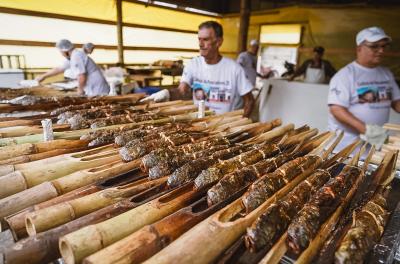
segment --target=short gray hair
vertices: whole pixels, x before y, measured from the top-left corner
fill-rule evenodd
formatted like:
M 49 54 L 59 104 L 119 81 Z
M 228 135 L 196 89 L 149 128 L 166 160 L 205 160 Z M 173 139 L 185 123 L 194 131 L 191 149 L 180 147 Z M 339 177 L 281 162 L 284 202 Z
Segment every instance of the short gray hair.
M 55 47 L 62 51 L 69 51 L 73 49 L 74 47 L 74 46 L 69 40 L 65 39 L 62 39 L 58 41 L 55 46 L 57 46 Z

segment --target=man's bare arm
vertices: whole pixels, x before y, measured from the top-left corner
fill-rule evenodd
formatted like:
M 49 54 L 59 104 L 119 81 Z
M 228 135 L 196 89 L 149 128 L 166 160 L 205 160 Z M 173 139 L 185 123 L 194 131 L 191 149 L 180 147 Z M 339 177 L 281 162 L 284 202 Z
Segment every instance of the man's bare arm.
M 393 101 L 391 105 L 393 109 L 394 110 L 398 113 L 400 113 L 400 100 L 395 100 L 397 101 Z
M 176 88 L 169 89 L 170 95 L 170 99 L 171 101 L 176 100 L 188 100 L 192 99 L 191 89 L 189 85 L 186 83 L 183 82 Z
M 78 91 L 77 89 L 78 94 L 83 95 L 84 93 L 84 88 L 86 84 L 87 78 L 86 74 L 85 73 L 83 74 L 79 74 L 78 79 Z
M 342 106 L 336 105 L 330 105 L 329 108 L 331 114 L 340 122 L 354 130 L 361 134 L 364 134 L 366 130 L 366 126 L 364 122 L 363 122 L 357 118 L 351 113 L 348 110 L 348 109 Z
M 43 74 L 36 77 L 35 79 L 39 82 L 40 82 L 46 79 L 46 78 L 54 76 L 63 72 L 64 72 L 64 69 L 60 67 L 55 67 L 57 68 L 54 68 Z
M 244 112 L 243 117 L 248 117 L 250 116 L 254 106 L 255 101 L 253 96 L 251 92 L 248 93 L 242 96 L 244 103 Z

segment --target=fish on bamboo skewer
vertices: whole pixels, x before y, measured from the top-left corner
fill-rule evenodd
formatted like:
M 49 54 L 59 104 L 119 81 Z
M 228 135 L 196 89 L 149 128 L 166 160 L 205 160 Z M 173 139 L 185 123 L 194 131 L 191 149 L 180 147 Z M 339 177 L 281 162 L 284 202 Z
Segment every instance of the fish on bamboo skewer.
M 100 262 L 105 263 L 141 263 L 165 247 L 189 229 L 209 216 L 227 205 L 242 195 L 245 189 L 243 189 L 224 201 L 207 208 L 206 198 L 204 197 L 194 203 L 155 223 L 144 227 L 123 239 L 107 247 L 84 259 L 83 263 L 87 264 Z
M 178 115 L 160 119 L 127 124 L 110 126 L 109 127 L 99 128 L 98 130 L 112 129 L 116 128 L 123 127 L 127 129 L 133 129 L 138 127 L 142 125 L 157 125 L 169 123 L 182 122 L 188 122 L 194 120 L 199 121 L 215 120 L 218 116 L 208 117 L 213 113 L 210 111 L 206 111 L 206 117 L 202 119 L 197 119 L 197 112 L 191 113 Z M 18 144 L 28 143 L 32 143 L 41 142 L 43 138 L 43 134 L 34 134 L 36 135 L 23 136 L 19 137 L 7 138 L 0 138 L 0 146 L 6 146 Z M 54 139 L 79 139 L 83 135 L 92 130 L 89 129 L 85 129 L 81 130 L 77 130 L 64 132 L 54 132 Z
M 104 105 L 95 107 L 88 109 L 81 109 L 73 111 L 66 111 L 61 113 L 57 115 L 57 120 L 58 118 L 57 124 L 76 123 L 75 119 L 78 120 L 82 119 L 85 120 L 92 119 L 101 118 L 109 116 L 123 114 L 129 112 L 129 105 L 110 104 L 112 105 Z M 72 118 L 71 122 L 67 121 Z
M 345 167 L 340 174 L 330 180 L 322 187 L 315 194 L 304 206 L 292 221 L 288 228 L 287 235 L 287 244 L 294 253 L 298 254 L 306 248 L 307 248 L 311 241 L 315 236 L 321 226 L 330 215 L 334 212 L 341 202 L 343 197 L 347 195 L 347 194 L 362 174 L 362 169 L 351 165 Z M 358 160 L 357 156 L 354 160 Z
M 195 179 L 195 188 L 200 189 L 213 184 L 221 179 L 225 175 L 237 170 L 253 164 L 263 159 L 270 158 L 282 152 L 282 150 L 294 144 L 298 144 L 301 137 L 296 139 L 290 138 L 290 140 L 277 143 L 265 143 L 254 149 L 240 155 L 203 170 Z M 308 135 L 308 131 L 304 134 Z M 317 131 L 313 131 L 313 133 Z
M 244 209 L 240 198 L 200 223 L 188 231 L 168 246 L 146 261 L 145 264 L 155 263 L 159 264 L 166 263 L 171 263 L 178 259 L 183 263 L 210 263 L 214 262 L 221 252 L 233 243 L 244 233 L 246 228 L 274 201 L 282 197 L 313 171 L 310 169 L 286 185 L 258 208 L 247 215 L 243 215 Z M 313 151 L 313 153 L 319 153 L 325 145 L 326 140 L 322 145 Z M 328 133 L 327 137 L 331 137 Z
M 213 135 L 201 141 L 193 143 L 184 144 L 177 147 L 171 146 L 161 147 L 154 150 L 149 153 L 142 158 L 142 167 L 144 171 L 146 171 L 160 163 L 165 162 L 171 159 L 175 159 L 177 157 L 185 156 L 193 153 L 205 150 L 218 145 L 230 145 L 239 142 L 244 139 L 237 137 L 243 135 L 247 138 L 262 131 L 268 131 L 276 126 L 280 125 L 280 120 L 275 120 L 269 123 L 257 125 L 249 128 L 244 127 L 240 127 L 240 130 L 234 133 L 225 136 L 219 135 Z M 189 130 L 189 127 L 184 130 Z M 197 130 L 201 132 L 201 129 Z
M 177 186 L 193 180 L 204 170 L 207 169 L 219 160 L 211 159 L 204 158 L 202 159 L 198 159 L 190 162 L 177 169 L 168 179 L 168 186 Z M 265 133 L 271 138 L 282 136 L 283 134 L 292 129 L 293 129 L 293 125 L 289 125 L 284 127 L 273 130 Z
M 146 171 L 160 163 L 175 157 L 185 155 L 189 155 L 193 153 L 205 150 L 213 146 L 229 146 L 232 142 L 228 138 L 224 137 L 211 137 L 209 139 L 194 143 L 190 144 L 185 144 L 177 147 L 167 146 L 164 148 L 158 148 L 154 150 L 147 154 L 141 159 L 142 163 L 141 167 Z
M 199 139 L 205 137 L 208 133 L 171 133 L 169 136 L 168 133 L 160 132 L 160 138 L 158 139 L 146 141 L 138 140 L 140 139 L 131 141 L 122 148 L 121 148 L 119 152 L 121 157 L 123 161 L 130 161 L 142 157 L 148 153 L 152 150 L 161 146 L 177 146 L 182 145 L 186 143 L 194 142 Z
M 268 173 L 260 178 L 251 185 L 246 193 L 243 195 L 242 200 L 243 205 L 246 209 L 246 212 L 249 213 L 260 205 L 274 193 L 293 180 L 298 175 L 311 168 L 316 169 L 320 166 L 327 157 L 327 156 L 340 141 L 343 135 L 339 135 L 331 145 L 329 149 L 321 156 L 311 153 L 292 160 L 284 164 L 272 173 Z M 329 135 L 327 132 L 323 136 Z
M 194 191 L 192 185 L 188 184 L 177 189 L 161 197 L 104 222 L 95 225 L 91 225 L 64 236 L 60 238 L 60 251 L 63 258 L 67 264 L 79 262 L 84 258 L 105 247 L 131 234 L 144 226 L 155 222 L 192 203 L 200 198 L 205 192 Z M 113 227 L 122 225 L 126 228 L 116 229 Z
M 104 208 L 74 220 L 68 223 L 22 240 L 15 243 L 13 247 L 9 247 L 3 252 L 6 263 L 11 264 L 36 264 L 47 263 L 59 258 L 61 257 L 60 253 L 58 243 L 60 237 L 67 234 L 89 225 L 93 225 L 112 218 L 130 210 L 146 203 L 171 191 L 171 189 L 165 190 L 165 185 L 160 185 L 149 189 L 133 197 L 108 206 Z
M 394 177 L 395 166 L 398 155 L 398 150 L 396 153 L 392 152 L 387 154 L 384 159 L 375 172 L 371 183 L 368 189 L 371 194 L 366 198 L 367 202 L 358 210 L 353 211 L 352 223 L 340 242 L 335 253 L 335 263 L 360 263 L 364 261 L 366 255 L 379 240 L 382 235 L 390 214 L 387 204 L 387 197 L 390 189 L 389 185 Z
M 234 146 L 230 148 L 228 145 L 217 145 L 209 148 L 205 150 L 182 156 L 174 156 L 174 157 L 159 163 L 155 166 L 149 169 L 148 176 L 149 174 L 149 179 L 156 179 L 165 176 L 169 175 L 175 170 L 191 161 L 196 160 L 203 158 L 212 159 L 226 159 L 235 155 L 239 154 L 244 149 L 248 146 Z
M 366 255 L 370 250 L 379 240 L 383 232 L 389 216 L 389 212 L 387 210 L 386 198 L 384 194 L 378 192 L 366 205 L 362 207 L 361 211 L 354 213 L 353 218 L 353 224 L 344 237 L 335 253 L 335 264 L 348 263 L 362 263 Z
M 105 113 L 100 111 L 95 111 L 89 118 L 81 115 L 75 115 L 72 117 L 67 119 L 68 125 L 69 123 L 72 130 L 81 129 L 91 127 L 92 129 L 95 128 L 119 124 L 135 122 L 139 122 L 148 120 L 159 119 L 163 117 L 154 113 L 143 113 L 131 112 L 126 109 L 117 109 L 119 110 L 114 110 L 109 113 Z
M 342 159 L 350 154 L 359 143 L 358 140 L 341 151 L 327 162 L 325 162 L 323 167 L 315 172 L 309 177 L 301 183 L 281 200 L 273 204 L 255 221 L 251 227 L 247 229 L 247 233 L 244 239 L 246 246 L 251 252 L 255 252 L 261 249 L 269 248 L 281 237 L 296 214 L 317 190 L 325 184 L 332 176 L 336 176 L 340 171 L 338 171 L 341 165 L 338 158 Z M 333 162 L 336 162 L 331 168 L 324 169 Z
M 254 164 L 237 171 L 231 173 L 226 175 L 215 185 L 208 190 L 208 205 L 214 204 L 225 199 L 240 189 L 244 186 L 247 186 L 265 174 L 270 173 L 274 171 L 285 163 L 297 157 L 307 154 L 307 153 L 313 149 L 307 147 L 315 142 L 321 141 L 324 137 L 317 137 L 310 142 L 310 144 L 300 144 L 296 147 L 291 150 L 286 150 L 282 153 L 275 157 L 268 159 L 262 160 Z M 299 148 L 303 147 L 303 149 Z
M 366 172 L 364 181 L 360 185 L 351 201 L 350 205 L 338 222 L 335 227 L 334 232 L 330 233 L 328 237 L 319 251 L 316 257 L 314 257 L 313 262 L 321 264 L 326 263 L 333 263 L 335 256 L 335 250 L 346 232 L 350 229 L 351 225 L 353 212 L 358 211 L 370 200 L 380 184 L 381 186 L 385 181 L 390 168 L 392 168 L 394 164 L 393 157 L 394 153 L 392 152 L 386 155 L 384 160 L 379 164 L 377 169 L 372 172 Z
M 106 102 L 100 101 L 93 101 L 85 103 L 74 105 L 70 105 L 63 107 L 58 108 L 51 111 L 50 114 L 50 115 L 55 116 L 59 115 L 65 112 L 78 110 L 89 109 L 94 108 L 92 107 L 97 107 L 101 106 L 108 105 Z
M 266 174 L 274 171 L 285 163 L 293 159 L 298 155 L 297 151 L 303 144 L 299 144 L 296 148 L 292 148 L 292 151 L 286 151 L 272 158 L 262 160 L 252 165 L 242 168 L 241 170 L 235 171 L 226 175 L 215 185 L 208 190 L 207 195 L 207 200 L 209 205 L 211 205 L 226 199 L 231 195 L 245 186 L 248 186 L 262 176 Z
M 270 158 L 276 155 L 282 151 L 277 145 L 273 144 L 266 144 L 262 146 L 257 146 L 253 149 L 225 161 L 221 162 L 214 166 L 210 167 L 203 171 L 196 177 L 195 182 L 195 188 L 200 189 L 209 186 L 217 181 L 224 176 L 224 175 L 255 163 L 262 159 Z
M 361 169 L 360 167 L 361 172 L 358 178 L 342 200 L 342 202 L 327 220 L 326 220 L 318 231 L 315 237 L 311 242 L 307 248 L 303 251 L 296 261 L 301 264 L 306 263 L 310 263 L 314 258 L 317 254 L 330 234 L 330 233 L 338 223 L 343 214 L 350 204 L 354 196 L 359 188 L 361 184 L 365 179 L 365 175 L 364 173 L 367 169 L 370 160 L 374 152 L 374 147 L 372 147 L 368 154 Z M 357 166 L 359 157 L 365 150 L 365 144 L 353 159 L 354 162 L 351 162 L 352 166 Z M 348 171 L 350 166 L 343 168 L 342 173 Z
M 126 131 L 116 136 L 114 141 L 116 146 L 122 147 L 124 146 L 130 141 L 147 136 L 151 136 L 155 137 L 159 136 L 159 133 L 164 131 L 168 131 L 172 132 L 185 130 L 190 128 L 190 125 L 187 123 L 172 123 L 168 124 L 159 126 L 144 126 L 140 128 L 135 129 Z

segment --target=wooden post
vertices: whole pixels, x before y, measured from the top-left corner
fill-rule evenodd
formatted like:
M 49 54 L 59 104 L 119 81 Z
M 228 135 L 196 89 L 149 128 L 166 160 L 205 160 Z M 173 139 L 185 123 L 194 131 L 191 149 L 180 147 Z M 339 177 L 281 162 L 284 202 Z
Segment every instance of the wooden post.
M 245 51 L 247 47 L 247 41 L 248 31 L 250 16 L 250 1 L 248 0 L 241 0 L 240 3 L 240 24 L 239 28 L 238 47 L 238 53 Z
M 119 66 L 123 67 L 124 63 L 124 58 L 123 39 L 123 30 L 122 11 L 122 0 L 116 0 L 117 20 L 117 30 L 118 50 L 118 61 L 121 65 Z

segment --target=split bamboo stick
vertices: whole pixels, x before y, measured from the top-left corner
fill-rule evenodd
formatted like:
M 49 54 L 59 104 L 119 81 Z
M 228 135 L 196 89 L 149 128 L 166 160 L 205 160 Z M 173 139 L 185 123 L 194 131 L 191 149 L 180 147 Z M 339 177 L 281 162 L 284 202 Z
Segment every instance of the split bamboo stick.
M 161 124 L 173 122 L 186 121 L 191 121 L 197 119 L 197 112 L 193 112 L 186 114 L 172 116 L 165 118 L 154 120 L 150 120 L 136 123 L 126 124 L 120 125 L 122 124 L 92 129 L 85 129 L 72 131 L 60 132 L 54 132 L 54 139 L 79 139 L 83 135 L 95 130 L 111 129 L 124 127 L 129 128 L 135 128 L 141 125 L 150 124 Z M 4 138 L 0 138 L 0 146 L 6 146 L 18 144 L 29 143 L 34 143 L 41 142 L 43 138 L 43 134 L 36 134 L 34 135 L 24 136 L 18 137 Z M 206 111 L 205 115 L 210 115 L 213 113 L 210 111 Z M 207 120 L 206 118 L 202 120 Z
M 220 253 L 227 248 L 243 234 L 248 226 L 254 222 L 256 218 L 260 216 L 272 203 L 281 198 L 289 192 L 302 181 L 308 177 L 312 172 L 322 164 L 322 158 L 295 178 L 257 208 L 243 217 L 242 214 L 245 210 L 240 197 L 233 203 L 208 218 L 191 229 L 167 247 L 162 250 L 144 263 L 172 263 L 177 259 L 183 263 L 210 263 L 216 260 Z M 325 139 L 327 140 L 311 153 L 317 153 L 321 151 L 323 147 L 329 139 Z M 321 156 L 326 157 L 331 148 Z M 337 144 L 337 141 L 332 144 Z
M 258 216 L 262 214 L 276 199 L 280 199 L 314 171 L 316 166 L 308 169 L 289 183 L 256 209 L 247 215 L 232 221 L 234 217 L 239 215 L 244 209 L 241 198 L 237 199 L 235 202 L 214 214 L 191 229 L 158 253 L 143 263 L 155 263 L 159 264 L 166 263 L 172 263 L 178 259 L 183 263 L 211 263 L 218 257 L 221 252 L 227 248 L 243 234 L 248 226 L 252 224 Z
M 58 244 L 59 237 L 72 232 L 86 226 L 96 224 L 119 215 L 158 197 L 170 191 L 171 190 L 164 190 L 165 185 L 160 185 L 144 192 L 131 199 L 127 199 L 94 212 L 88 215 L 79 218 L 73 221 L 58 227 L 25 239 L 18 242 L 12 247 L 7 248 L 3 253 L 6 263 L 11 264 L 36 264 L 47 263 L 60 257 L 60 254 Z
M 192 184 L 182 187 L 172 192 L 111 219 L 95 225 L 91 225 L 69 234 L 60 238 L 60 251 L 66 263 L 80 263 L 84 258 L 109 245 L 131 234 L 146 225 L 155 222 L 172 213 L 190 204 L 195 200 L 203 193 L 192 190 Z
M 204 219 L 227 205 L 239 197 L 245 192 L 245 188 L 237 193 L 236 194 L 222 202 L 208 208 L 205 196 L 190 206 L 186 207 L 171 215 L 151 225 L 146 226 L 125 238 L 107 247 L 84 259 L 83 263 L 87 264 L 98 263 L 117 263 L 121 264 L 126 263 L 140 263 L 146 260 L 176 239 L 185 232 Z
M 45 152 L 20 156 L 13 158 L 5 160 L 0 161 L 0 165 L 13 165 L 31 162 L 49 158 L 52 157 L 70 153 L 82 151 L 87 149 L 88 147 L 86 146 L 84 147 L 73 149 L 57 149 Z
M 22 170 L 34 170 L 44 165 L 53 164 L 57 163 L 58 162 L 70 159 L 73 157 L 78 158 L 91 155 L 98 153 L 110 151 L 115 149 L 110 145 L 106 146 L 99 147 L 91 150 L 86 150 L 74 153 L 63 155 L 59 155 L 43 159 L 25 163 L 12 165 L 4 165 L 0 166 L 0 171 L 2 176 L 3 176 L 12 172 Z
M 334 212 L 322 226 L 319 230 L 314 239 L 311 241 L 309 246 L 302 253 L 297 259 L 296 263 L 303 264 L 311 262 L 314 257 L 318 252 L 321 248 L 323 244 L 328 237 L 331 232 L 335 227 L 340 217 L 345 209 L 351 201 L 352 198 L 356 192 L 361 183 L 365 177 L 365 171 L 368 165 L 374 151 L 372 148 L 364 164 L 363 172 L 360 175 L 352 187 L 344 198 L 343 201 Z
M 55 140 L 46 142 L 36 143 L 30 144 L 32 143 L 2 147 L 0 149 L 0 160 L 5 160 L 24 155 L 34 154 L 51 151 L 57 149 L 74 149 L 86 146 L 88 142 L 83 140 L 66 140 L 60 139 L 62 140 Z
M 33 126 L 16 126 L 12 127 L 0 128 L 0 138 L 3 138 L 16 137 L 34 134 L 39 134 L 43 132 L 43 127 L 40 125 L 37 125 Z M 70 130 L 70 125 L 66 124 L 59 125 L 55 124 L 53 126 L 53 131 L 65 131 Z
M 109 151 L 100 152 L 96 154 L 90 155 L 91 151 L 75 154 L 68 154 L 62 155 L 65 160 L 48 164 L 44 167 L 25 168 L 21 170 L 15 171 L 4 176 L 0 177 L 0 186 L 6 186 L 0 189 L 0 199 L 30 188 L 46 181 L 50 181 L 77 171 L 92 167 L 100 166 L 100 165 L 119 160 L 119 156 L 117 150 L 107 150 Z M 43 160 L 31 162 L 36 163 L 44 161 Z M 23 164 L 12 165 L 15 166 L 19 166 Z
M 70 192 L 83 187 L 121 174 L 126 173 L 139 167 L 140 161 L 134 161 L 125 163 L 117 161 L 97 167 L 79 171 L 49 182 L 45 182 L 33 187 L 0 200 L 0 220 L 4 217 L 15 213 L 28 207 L 68 193 L 59 199 L 53 199 L 53 203 L 58 203 L 63 201 L 68 195 L 72 197 L 76 194 Z M 81 194 L 81 190 L 76 191 L 80 196 Z M 49 202 L 48 205 L 42 208 L 51 206 Z M 26 199 L 26 197 L 30 197 L 30 199 Z M 37 209 L 41 207 L 37 205 Z
M 66 223 L 87 214 L 100 209 L 134 195 L 140 192 L 165 182 L 167 178 L 165 177 L 156 180 L 150 181 L 146 179 L 142 179 L 125 185 L 111 188 L 100 191 L 83 197 L 66 202 L 49 207 L 30 213 L 26 217 L 26 225 L 27 233 L 31 236 L 36 234 Z
M 28 234 L 26 229 L 25 220 L 27 215 L 31 212 L 45 208 L 67 201 L 93 193 L 100 190 L 100 187 L 96 185 L 91 185 L 80 188 L 76 190 L 60 196 L 57 196 L 44 202 L 27 207 L 16 213 L 10 214 L 6 217 L 4 219 L 12 233 L 14 238 L 18 240 L 27 236 Z M 14 207 L 10 206 L 4 210 L 14 211 Z

